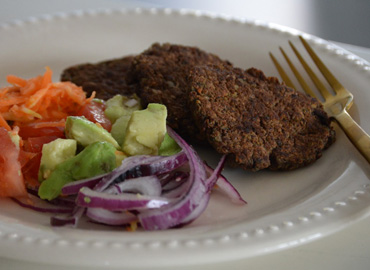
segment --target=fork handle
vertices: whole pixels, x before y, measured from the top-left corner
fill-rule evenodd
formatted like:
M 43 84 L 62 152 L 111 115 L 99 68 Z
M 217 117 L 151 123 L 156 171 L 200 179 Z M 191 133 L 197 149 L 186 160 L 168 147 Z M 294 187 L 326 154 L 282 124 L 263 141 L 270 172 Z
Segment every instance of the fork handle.
M 354 120 L 348 113 L 345 109 L 344 111 L 339 114 L 334 116 L 334 117 L 347 136 L 359 151 L 365 158 L 368 162 L 369 164 L 370 162 L 370 137 Z

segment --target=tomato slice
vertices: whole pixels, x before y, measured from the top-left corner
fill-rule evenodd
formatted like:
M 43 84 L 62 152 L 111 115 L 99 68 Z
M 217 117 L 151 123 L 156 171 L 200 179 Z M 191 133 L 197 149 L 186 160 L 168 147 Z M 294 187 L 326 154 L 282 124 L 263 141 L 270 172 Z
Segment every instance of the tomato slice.
M 40 184 L 38 180 L 38 174 L 42 155 L 41 152 L 37 153 L 32 153 L 23 151 L 23 155 L 27 155 L 32 154 L 22 165 L 21 161 L 22 168 L 21 168 L 25 183 L 26 183 L 27 187 L 35 188 L 39 186 Z
M 31 137 L 53 136 L 58 136 L 56 137 L 63 138 L 64 136 L 64 127 L 53 126 L 47 127 L 43 127 L 41 128 L 37 127 L 37 123 L 31 123 L 29 124 L 23 125 L 21 126 L 18 134 L 23 139 L 27 139 Z
M 55 140 L 59 138 L 58 136 L 43 136 L 39 137 L 31 137 L 25 140 L 24 139 L 24 144 L 23 149 L 28 152 L 37 153 L 41 152 L 42 150 L 43 145 Z
M 27 192 L 21 171 L 21 167 L 20 163 L 18 159 L 19 154 L 19 150 L 16 146 L 12 141 L 9 134 L 5 128 L 0 127 L 0 150 L 1 148 L 0 157 L 0 197 L 16 197 L 27 196 Z
M 95 123 L 99 124 L 108 131 L 110 132 L 112 124 L 111 124 L 110 120 L 106 117 L 104 112 L 105 108 L 105 107 L 104 103 L 97 102 L 95 101 L 90 101 L 92 102 L 86 104 L 78 111 L 77 115 L 79 116 L 83 116 L 87 119 Z

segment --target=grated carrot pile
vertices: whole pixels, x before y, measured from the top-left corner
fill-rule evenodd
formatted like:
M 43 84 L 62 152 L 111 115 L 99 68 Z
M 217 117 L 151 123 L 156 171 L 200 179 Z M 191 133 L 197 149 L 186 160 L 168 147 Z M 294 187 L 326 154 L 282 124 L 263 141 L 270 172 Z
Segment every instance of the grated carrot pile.
M 57 122 L 63 125 L 65 118 L 69 115 L 73 115 L 85 104 L 89 102 L 94 98 L 94 93 L 90 98 L 86 98 L 86 95 L 82 88 L 70 82 L 52 82 L 52 70 L 47 67 L 44 74 L 27 80 L 13 75 L 7 75 L 7 81 L 11 86 L 0 88 L 0 127 L 11 130 L 8 120 L 12 122 L 14 126 L 20 126 L 25 123 L 36 122 L 42 122 L 45 127 L 48 123 L 53 123 Z

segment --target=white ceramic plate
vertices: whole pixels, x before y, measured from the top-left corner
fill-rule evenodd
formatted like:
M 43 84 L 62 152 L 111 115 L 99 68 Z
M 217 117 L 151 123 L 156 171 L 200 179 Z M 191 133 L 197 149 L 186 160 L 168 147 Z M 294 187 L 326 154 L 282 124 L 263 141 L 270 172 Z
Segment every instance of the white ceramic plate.
M 49 226 L 49 216 L 21 208 L 9 200 L 0 200 L 0 255 L 8 258 L 65 265 L 147 267 L 152 266 L 185 265 L 206 263 L 250 257 L 296 246 L 330 234 L 366 216 L 369 211 L 370 197 L 369 167 L 339 129 L 337 141 L 314 165 L 291 172 L 266 172 L 250 173 L 239 170 L 226 170 L 225 174 L 233 183 L 248 202 L 248 206 L 235 206 L 220 194 L 214 193 L 207 211 L 195 222 L 183 228 L 154 232 L 129 232 L 119 229 L 87 224 L 77 229 L 67 228 L 53 228 Z M 5 74 L 14 74 L 25 77 L 33 77 L 44 72 L 44 66 L 50 66 L 54 72 L 54 80 L 58 80 L 60 73 L 64 68 L 77 63 L 92 62 L 138 53 L 150 46 L 153 42 L 169 42 L 196 46 L 229 60 L 239 67 L 248 68 L 253 66 L 263 70 L 271 77 L 277 74 L 268 56 L 270 50 L 280 57 L 278 47 L 287 47 L 288 38 L 301 47 L 297 40 L 298 31 L 260 22 L 243 21 L 189 12 L 177 12 L 169 10 L 116 10 L 114 11 L 82 12 L 42 17 L 0 26 L 0 85 L 6 85 Z M 370 132 L 369 105 L 370 66 L 367 62 L 323 40 L 308 35 L 304 35 L 343 84 L 354 93 L 356 102 L 350 112 L 366 131 Z M 207 151 L 201 152 L 209 162 L 216 162 Z

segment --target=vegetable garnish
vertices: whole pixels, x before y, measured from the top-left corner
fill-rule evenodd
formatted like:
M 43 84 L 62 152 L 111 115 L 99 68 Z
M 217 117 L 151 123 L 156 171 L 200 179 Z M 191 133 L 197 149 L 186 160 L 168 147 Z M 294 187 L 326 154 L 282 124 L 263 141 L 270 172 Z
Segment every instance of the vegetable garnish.
M 129 157 L 123 160 L 122 165 L 111 172 L 97 177 L 72 182 L 62 187 L 62 194 L 72 197 L 76 196 L 74 212 L 65 216 L 59 215 L 51 217 L 51 225 L 56 226 L 68 225 L 77 226 L 81 215 L 85 214 L 87 218 L 93 222 L 109 225 L 125 225 L 129 228 L 133 222 L 146 230 L 162 230 L 187 224 L 201 215 L 208 204 L 213 186 L 221 180 L 220 189 L 224 188 L 226 179 L 220 174 L 226 158 L 222 157 L 218 165 L 214 170 L 208 166 L 204 164 L 192 147 L 168 127 L 168 133 L 181 148 L 180 152 L 171 156 L 155 156 L 141 155 Z M 226 192 L 235 204 L 245 204 L 245 202 L 236 191 Z
M 90 98 L 86 98 L 86 95 L 82 88 L 70 82 L 52 82 L 52 70 L 47 67 L 44 75 L 40 75 L 36 77 L 27 80 L 13 75 L 7 75 L 7 81 L 13 86 L 8 86 L 0 89 L 0 125 L 8 130 L 10 127 L 6 121 L 13 121 L 13 126 L 31 122 L 37 120 L 45 122 L 57 122 L 65 118 L 69 115 L 76 115 L 83 105 L 89 102 L 94 98 L 94 93 Z
M 0 176 L 0 197 L 12 197 L 16 194 L 26 194 L 24 191 L 20 193 L 19 190 L 10 190 L 8 184 L 3 184 L 9 182 L 8 178 L 19 179 L 22 183 L 35 188 L 39 185 L 37 178 L 40 162 L 42 146 L 57 138 L 63 138 L 64 134 L 65 120 L 67 116 L 81 114 L 81 109 L 91 102 L 94 97 L 94 92 L 91 97 L 87 98 L 82 88 L 70 82 L 52 82 L 52 70 L 47 67 L 45 73 L 30 79 L 24 79 L 14 75 L 7 75 L 7 82 L 12 85 L 0 88 L 0 128 L 4 129 L 9 132 L 0 138 L 3 143 L 7 144 L 10 139 L 16 142 L 17 149 L 10 151 L 19 157 L 14 159 L 11 166 L 4 165 L 11 156 L 6 157 L 5 149 L 15 148 L 7 145 L 3 152 L 0 155 L 0 167 L 4 166 L 7 168 L 4 172 L 8 171 L 12 168 L 20 168 L 15 176 L 10 177 L 3 173 Z
M 163 230 L 188 224 L 200 216 L 207 207 L 212 190 L 216 186 L 236 204 L 242 205 L 246 203 L 237 191 L 221 173 L 224 166 L 226 157 L 222 156 L 216 168 L 212 169 L 202 160 L 194 149 L 166 124 L 167 110 L 163 104 L 152 103 L 145 109 L 140 108 L 137 97 L 128 100 L 136 106 L 128 106 L 124 98 L 117 96 L 106 102 L 87 97 L 81 88 L 69 82 L 52 83 L 52 71 L 47 67 L 45 74 L 28 80 L 11 75 L 6 78 L 12 86 L 0 88 L 0 170 L 0 197 L 10 197 L 22 207 L 45 213 L 53 213 L 49 221 L 52 226 L 78 226 L 80 218 L 84 217 L 89 221 L 107 225 L 124 226 L 130 231 L 135 231 L 139 226 L 145 230 Z

